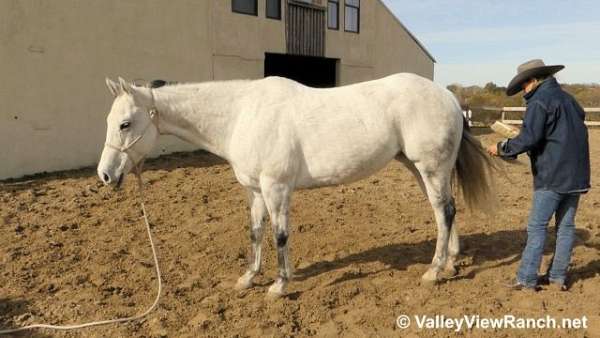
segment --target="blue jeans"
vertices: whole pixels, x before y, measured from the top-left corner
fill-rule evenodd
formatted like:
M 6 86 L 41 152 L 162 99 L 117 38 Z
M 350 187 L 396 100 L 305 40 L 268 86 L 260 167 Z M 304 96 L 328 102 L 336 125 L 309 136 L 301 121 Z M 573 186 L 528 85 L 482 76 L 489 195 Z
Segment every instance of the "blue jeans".
M 549 271 L 549 279 L 552 283 L 565 284 L 567 270 L 569 266 L 575 234 L 575 217 L 580 197 L 580 193 L 562 194 L 547 190 L 535 190 L 533 197 L 532 207 L 529 217 L 527 244 L 523 252 L 520 266 L 517 275 L 517 282 L 529 287 L 537 287 L 537 274 L 541 263 L 545 242 L 547 226 L 551 218 L 555 213 L 557 234 L 555 251 Z

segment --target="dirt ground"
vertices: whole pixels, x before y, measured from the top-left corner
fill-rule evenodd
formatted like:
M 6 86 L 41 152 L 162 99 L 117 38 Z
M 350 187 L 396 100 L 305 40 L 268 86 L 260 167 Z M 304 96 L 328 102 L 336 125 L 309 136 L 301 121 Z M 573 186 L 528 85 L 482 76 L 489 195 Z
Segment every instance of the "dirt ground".
M 68 332 L 37 330 L 21 335 L 36 337 L 330 337 L 591 337 L 600 335 L 600 194 L 596 188 L 582 198 L 577 219 L 578 229 L 571 269 L 572 287 L 568 293 L 545 287 L 541 292 L 511 291 L 503 287 L 514 277 L 526 238 L 525 225 L 531 197 L 531 175 L 527 157 L 506 167 L 508 179 L 498 177 L 499 212 L 493 217 L 468 213 L 459 200 L 457 220 L 463 248 L 457 277 L 432 286 L 421 285 L 420 277 L 426 270 L 434 252 L 436 229 L 430 206 L 410 173 L 395 162 L 373 177 L 349 185 L 297 192 L 293 197 L 291 252 L 296 271 L 287 296 L 277 301 L 265 299 L 266 291 L 276 274 L 276 261 L 269 228 L 265 237 L 263 271 L 253 289 L 236 292 L 232 286 L 245 269 L 249 251 L 248 210 L 245 193 L 227 164 L 212 155 L 199 152 L 164 156 L 147 164 L 145 174 L 146 198 L 164 277 L 164 289 L 160 307 L 143 321 Z M 37 322 L 64 324 L 132 315 L 143 311 L 154 299 L 156 287 L 151 255 L 137 202 L 135 181 L 131 175 L 120 192 L 101 186 L 92 169 L 40 175 L 20 184 L 0 183 L 0 327 L 15 327 Z M 507 315 L 536 318 L 587 318 L 588 329 L 487 329 L 437 330 L 416 328 L 414 315 L 443 315 L 457 319 L 466 314 L 495 319 Z M 591 130 L 593 183 L 600 181 L 600 130 Z M 396 317 L 408 314 L 414 325 L 404 330 L 397 328 Z M 545 265 L 552 254 L 553 236 L 547 241 Z M 482 133 L 483 143 L 499 140 L 495 135 Z

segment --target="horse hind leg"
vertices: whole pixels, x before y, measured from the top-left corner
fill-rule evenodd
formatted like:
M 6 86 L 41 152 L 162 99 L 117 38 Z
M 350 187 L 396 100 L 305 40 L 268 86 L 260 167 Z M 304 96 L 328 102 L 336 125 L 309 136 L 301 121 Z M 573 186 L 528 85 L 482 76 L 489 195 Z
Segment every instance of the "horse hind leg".
M 292 189 L 289 184 L 275 181 L 269 178 L 263 177 L 261 180 L 261 188 L 269 214 L 271 219 L 273 232 L 273 238 L 277 248 L 278 273 L 278 277 L 273 284 L 269 287 L 268 294 L 269 298 L 277 298 L 285 295 L 287 286 L 293 275 L 293 269 L 289 254 L 289 230 L 288 226 L 289 212 L 289 205 Z
M 445 223 L 450 225 L 450 230 L 448 242 L 447 257 L 446 263 L 444 269 L 445 276 L 454 276 L 458 273 L 455 266 L 460 250 L 460 246 L 459 235 L 457 226 L 454 222 L 455 206 L 452 198 L 449 203 L 444 204 L 444 216 L 446 220 Z M 422 176 L 416 165 L 403 154 L 401 152 L 394 158 L 403 164 L 415 177 L 421 189 L 425 196 L 429 197 L 428 191 Z
M 457 271 L 455 267 L 456 262 L 460 251 L 459 236 L 457 227 L 454 221 L 451 227 L 449 238 L 448 251 L 448 257 L 446 265 L 444 271 L 447 275 L 452 276 L 456 275 Z M 427 189 L 420 173 L 415 164 L 408 159 L 404 154 L 401 153 L 396 156 L 396 160 L 397 160 L 404 164 L 407 169 L 414 175 L 420 187 L 422 192 L 428 197 Z
M 440 170 L 440 168 L 434 171 L 427 169 L 417 163 L 416 166 L 418 168 L 424 183 L 428 198 L 433 209 L 438 230 L 436 244 L 435 253 L 430 267 L 426 273 L 421 278 L 427 282 L 434 282 L 438 280 L 440 271 L 448 268 L 448 264 L 452 264 L 452 269 L 454 269 L 453 262 L 457 254 L 458 244 L 458 233 L 454 229 L 454 240 L 452 243 L 452 249 L 453 259 L 448 260 L 449 244 L 456 212 L 455 203 L 451 189 L 451 170 Z
M 422 177 L 419 171 L 416 167 L 414 163 L 409 160 L 403 153 L 400 153 L 396 155 L 395 159 L 402 163 L 414 176 L 418 183 L 421 190 L 426 197 L 427 195 L 427 191 Z
M 237 281 L 235 288 L 239 290 L 249 288 L 253 286 L 253 278 L 259 273 L 261 266 L 261 261 L 263 230 L 263 226 L 267 212 L 267 210 L 262 195 L 258 192 L 250 190 L 248 192 L 251 209 L 251 217 L 250 236 L 252 248 L 252 254 L 248 269 Z
M 448 249 L 448 256 L 444 271 L 447 276 L 451 277 L 455 276 L 458 272 L 456 268 L 456 263 L 458 259 L 458 256 L 460 252 L 460 243 L 458 231 L 457 226 L 455 222 L 453 222 L 450 233 Z

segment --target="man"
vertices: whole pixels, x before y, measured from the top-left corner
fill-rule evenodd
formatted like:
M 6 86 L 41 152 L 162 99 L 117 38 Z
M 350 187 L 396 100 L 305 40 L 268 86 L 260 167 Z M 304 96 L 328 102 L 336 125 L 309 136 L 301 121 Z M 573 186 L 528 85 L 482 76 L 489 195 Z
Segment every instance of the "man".
M 575 233 L 575 225 L 574 221 L 580 196 L 590 190 L 590 166 L 587 128 L 584 123 L 585 114 L 583 110 L 572 96 L 563 91 L 553 75 L 565 67 L 561 65 L 548 66 L 541 60 L 537 59 L 526 62 L 518 67 L 517 74 L 508 85 L 506 93 L 511 96 L 523 90 L 527 105 L 522 128 L 518 136 L 490 146 L 487 150 L 491 155 L 514 159 L 517 155 L 527 152 L 530 158 L 534 182 L 534 191 L 527 229 L 528 235 L 515 283 L 509 287 L 516 289 L 537 289 L 537 274 L 541 263 L 546 235 L 546 229 L 551 217 L 555 214 L 557 239 L 553 259 L 545 277 L 551 283 L 556 285 L 563 291 L 567 290 L 567 270 L 570 262 Z

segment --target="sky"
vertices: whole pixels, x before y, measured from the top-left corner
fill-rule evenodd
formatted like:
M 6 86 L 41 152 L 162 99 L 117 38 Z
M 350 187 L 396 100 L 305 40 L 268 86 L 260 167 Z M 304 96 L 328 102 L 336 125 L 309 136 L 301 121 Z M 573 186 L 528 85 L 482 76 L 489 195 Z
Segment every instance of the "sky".
M 562 64 L 567 67 L 555 75 L 559 81 L 565 83 L 600 83 L 600 0 L 493 0 L 382 0 L 399 19 L 421 42 L 436 60 L 434 80 L 444 86 L 454 83 L 465 85 L 484 85 L 490 81 L 504 87 L 516 73 L 517 66 L 530 59 L 541 58 L 547 64 Z

